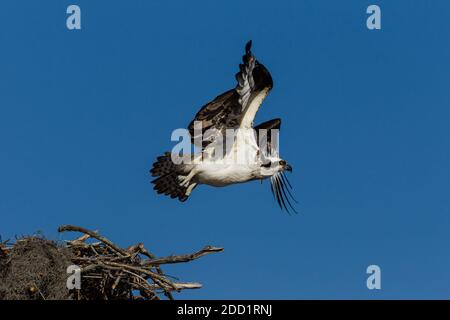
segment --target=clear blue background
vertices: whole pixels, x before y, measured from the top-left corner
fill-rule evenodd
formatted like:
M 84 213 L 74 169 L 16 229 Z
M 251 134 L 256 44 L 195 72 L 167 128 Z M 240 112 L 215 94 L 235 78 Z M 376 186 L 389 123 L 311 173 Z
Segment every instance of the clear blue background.
M 190 263 L 166 267 L 166 271 L 184 281 L 200 281 L 204 289 L 180 293 L 178 298 L 450 298 L 450 87 L 450 3 L 446 1 L 317 1 L 189 1 L 11 1 L 0 3 L 0 234 L 5 238 L 42 231 L 46 236 L 60 241 L 76 235 L 58 235 L 56 229 L 59 224 L 73 224 L 96 229 L 124 247 L 141 241 L 159 256 L 191 252 L 208 244 L 225 247 L 225 251 Z M 234 76 L 247 39 L 254 39 L 253 52 L 271 71 L 276 85 L 258 114 L 256 122 L 282 117 L 281 154 L 295 167 L 291 177 L 301 213 L 291 217 L 277 208 L 267 184 L 251 183 L 219 189 L 202 186 L 196 189 L 189 201 L 182 203 L 154 194 L 147 173 L 156 156 L 172 148 L 170 134 L 174 128 L 186 127 L 198 109 L 212 98 L 235 85 Z M 366 6 L 376 3 L 382 8 L 382 31 L 369 31 L 366 27 Z M 66 7 L 75 2 L 82 9 L 82 31 L 66 30 Z M 382 290 L 376 292 L 366 289 L 366 267 L 374 263 L 382 268 Z

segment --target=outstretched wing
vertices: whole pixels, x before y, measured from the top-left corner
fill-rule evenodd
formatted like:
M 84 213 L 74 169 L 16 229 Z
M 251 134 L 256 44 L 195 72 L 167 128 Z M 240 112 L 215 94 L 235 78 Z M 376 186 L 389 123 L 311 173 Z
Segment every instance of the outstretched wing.
M 202 107 L 188 127 L 192 141 L 195 145 L 205 147 L 212 142 L 216 140 L 219 135 L 225 136 L 226 129 L 251 128 L 256 113 L 265 98 L 273 86 L 272 78 L 268 70 L 260 63 L 256 59 L 251 51 L 252 42 L 250 40 L 246 45 L 243 59 L 243 63 L 239 65 L 240 70 L 236 75 L 237 84 L 235 88 L 224 93 L 218 96 L 212 101 Z M 208 134 L 204 135 L 207 130 Z

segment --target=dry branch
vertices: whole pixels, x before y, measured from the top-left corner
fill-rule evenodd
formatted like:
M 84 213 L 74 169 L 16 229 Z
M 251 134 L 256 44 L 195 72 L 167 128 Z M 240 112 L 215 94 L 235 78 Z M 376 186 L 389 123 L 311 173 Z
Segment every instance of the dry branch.
M 68 225 L 63 225 L 58 228 L 58 232 L 73 231 L 75 231 L 80 232 L 85 234 L 78 239 L 76 240 L 84 239 L 82 238 L 87 239 L 86 235 L 87 235 L 100 241 L 104 243 L 105 245 L 110 247 L 110 248 L 123 256 L 128 256 L 129 254 L 124 250 L 120 248 L 114 244 L 109 240 L 108 239 L 97 234 L 96 232 L 80 227 Z
M 188 262 L 194 260 L 211 253 L 219 252 L 223 251 L 223 248 L 208 246 L 207 246 L 197 252 L 192 254 L 180 255 L 174 255 L 162 258 L 148 260 L 143 263 L 146 265 L 155 265 L 168 264 Z

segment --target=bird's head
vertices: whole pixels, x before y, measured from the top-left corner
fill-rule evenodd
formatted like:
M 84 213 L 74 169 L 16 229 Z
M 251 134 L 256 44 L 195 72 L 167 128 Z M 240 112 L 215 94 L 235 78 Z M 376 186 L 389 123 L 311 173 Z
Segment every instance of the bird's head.
M 292 167 L 285 160 L 277 158 L 273 159 L 267 159 L 267 161 L 261 164 L 260 169 L 260 173 L 262 177 L 263 178 L 267 178 L 279 173 L 286 171 L 292 172 Z

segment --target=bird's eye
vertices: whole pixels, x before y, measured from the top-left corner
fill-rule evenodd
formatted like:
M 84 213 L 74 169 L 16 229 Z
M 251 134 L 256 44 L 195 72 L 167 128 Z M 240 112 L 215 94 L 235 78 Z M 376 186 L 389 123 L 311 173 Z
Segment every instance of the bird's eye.
M 279 163 L 281 166 L 285 166 L 286 165 L 286 161 L 282 160 L 280 160 Z

